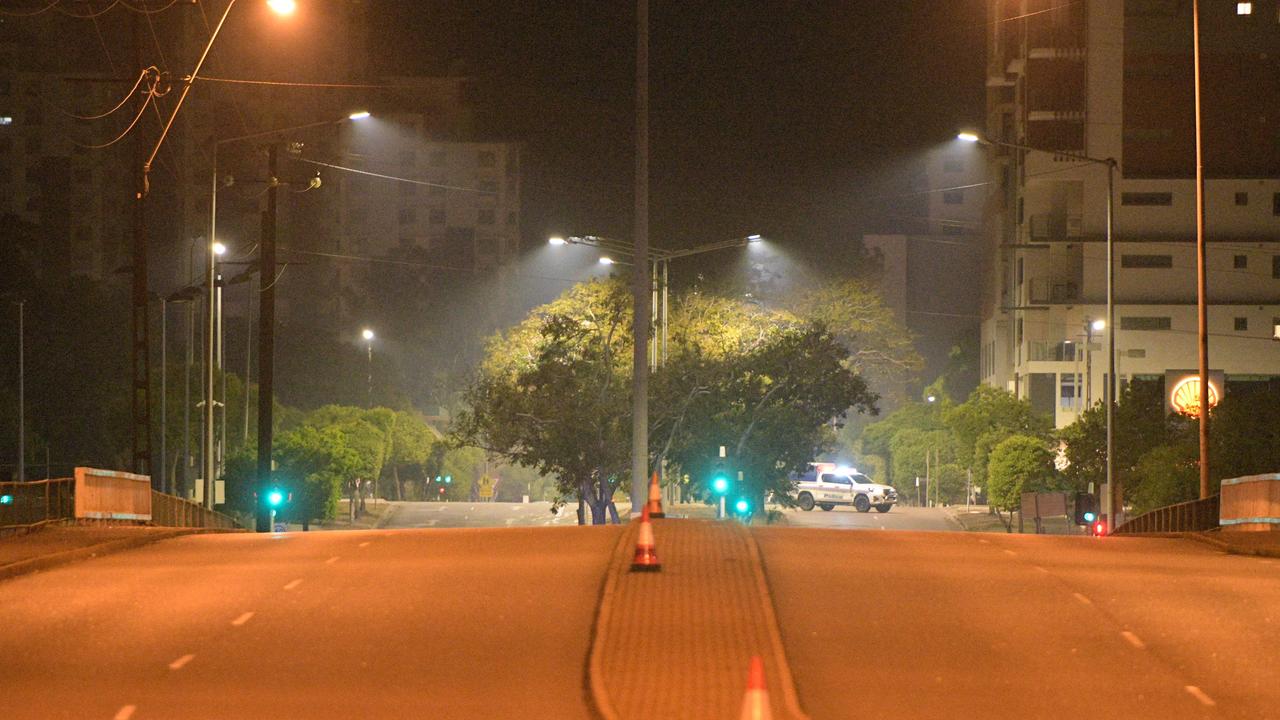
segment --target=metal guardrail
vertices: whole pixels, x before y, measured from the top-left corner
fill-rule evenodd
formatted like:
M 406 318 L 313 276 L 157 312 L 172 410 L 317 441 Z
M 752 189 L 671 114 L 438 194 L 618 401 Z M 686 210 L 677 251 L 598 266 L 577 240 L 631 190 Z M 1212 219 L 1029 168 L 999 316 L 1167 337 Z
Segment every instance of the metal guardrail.
M 152 490 L 152 511 L 151 524 L 168 527 L 201 528 L 236 529 L 241 526 L 231 517 L 222 513 L 206 509 L 202 505 L 174 496 Z
M 0 528 L 27 526 L 47 522 L 74 519 L 74 477 L 21 482 L 0 482 Z
M 1114 534 L 1131 534 L 1177 532 L 1192 532 L 1212 530 L 1219 527 L 1220 495 L 1215 495 L 1208 498 L 1191 501 L 1155 509 L 1137 517 L 1130 519 L 1114 530 Z

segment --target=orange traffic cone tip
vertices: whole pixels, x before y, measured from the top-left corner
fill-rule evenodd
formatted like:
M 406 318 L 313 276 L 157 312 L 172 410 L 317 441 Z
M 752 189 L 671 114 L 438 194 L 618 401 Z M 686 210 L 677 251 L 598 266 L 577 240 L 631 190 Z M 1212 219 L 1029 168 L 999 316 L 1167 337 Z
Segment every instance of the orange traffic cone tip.
M 657 571 L 661 569 L 661 565 L 657 557 L 649 509 L 647 505 L 643 508 L 640 524 L 634 559 L 631 567 L 632 571 Z
M 761 656 L 753 656 L 749 667 L 748 680 L 740 716 L 740 720 L 771 720 L 772 716 L 768 695 L 765 685 L 763 662 Z
M 650 478 L 648 502 L 646 506 L 652 518 L 664 518 L 665 516 L 661 502 L 661 491 L 658 482 L 658 475 L 655 471 Z

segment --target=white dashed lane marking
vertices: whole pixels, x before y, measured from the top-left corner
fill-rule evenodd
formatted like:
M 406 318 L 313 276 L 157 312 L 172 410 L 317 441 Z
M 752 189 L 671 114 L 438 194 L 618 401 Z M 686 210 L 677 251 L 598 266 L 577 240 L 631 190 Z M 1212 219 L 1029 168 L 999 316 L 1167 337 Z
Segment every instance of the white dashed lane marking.
M 340 556 L 333 556 L 324 562 L 327 564 L 333 564 L 340 560 Z
M 1036 565 L 1038 566 L 1034 566 L 1035 570 L 1039 571 L 1040 573 L 1047 574 L 1049 573 L 1049 571 L 1043 567 Z
M 1012 556 L 1016 556 L 1017 554 L 1016 552 L 1011 550 L 1006 549 L 1001 552 L 1003 552 L 1008 555 Z
M 282 588 L 285 590 L 292 590 L 296 588 L 303 582 L 302 579 L 295 579 L 287 584 Z
M 1213 699 L 1196 686 L 1189 685 L 1185 686 L 1185 690 L 1203 705 L 1208 706 L 1213 706 L 1217 704 Z
M 168 667 L 172 670 L 178 670 L 185 666 L 195 657 L 194 654 L 187 654 L 171 662 Z
M 241 626 L 248 622 L 254 615 L 254 612 L 246 612 L 231 621 L 231 626 Z
M 1129 631 L 1122 631 L 1121 634 L 1124 639 L 1137 649 L 1145 649 L 1145 643 L 1133 633 Z
M 979 544 L 990 544 L 989 540 L 983 539 L 978 539 Z
M 137 705 L 126 705 L 121 707 L 114 716 L 113 720 L 130 720 L 137 708 Z
M 1074 597 L 1083 604 L 1087 605 L 1091 605 L 1092 601 L 1084 595 L 1079 593 L 1073 593 Z
M 369 546 L 371 543 L 368 541 L 367 541 L 360 543 L 357 547 L 362 548 Z

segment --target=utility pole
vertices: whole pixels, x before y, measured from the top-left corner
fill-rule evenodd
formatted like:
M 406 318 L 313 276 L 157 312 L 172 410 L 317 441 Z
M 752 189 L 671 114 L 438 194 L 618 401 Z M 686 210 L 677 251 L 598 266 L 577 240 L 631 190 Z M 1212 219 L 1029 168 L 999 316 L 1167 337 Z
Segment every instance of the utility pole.
M 147 191 L 147 167 L 141 161 L 145 154 L 143 135 L 138 132 L 134 142 L 136 157 L 136 186 L 133 205 L 132 256 L 131 331 L 132 378 L 131 386 L 132 452 L 132 469 L 135 474 L 147 475 L 151 473 L 150 430 L 150 370 L 148 309 L 149 305 L 147 241 L 145 221 L 145 206 Z M 132 31 L 136 64 L 140 74 L 144 68 L 141 56 L 141 40 L 140 21 L 135 12 Z
M 25 480 L 25 378 L 24 357 L 25 353 L 24 336 L 25 312 L 25 300 L 17 301 L 18 309 L 18 432 L 18 452 L 15 481 L 21 482 Z
M 638 517 L 647 499 L 648 459 L 648 335 L 650 328 L 651 284 L 647 259 L 649 255 L 649 147 L 648 130 L 649 92 L 648 88 L 649 20 L 648 0 L 637 0 L 636 107 L 635 228 L 633 278 L 633 437 L 631 487 L 632 517 Z
M 270 485 L 272 469 L 273 419 L 275 285 L 277 278 L 276 260 L 277 178 L 277 144 L 273 141 L 268 146 L 268 174 L 267 207 L 263 217 L 260 249 L 259 294 L 259 367 L 257 485 L 260 491 Z M 255 528 L 261 532 L 270 531 L 270 520 L 259 511 Z
M 161 296 L 162 321 L 161 326 L 161 372 L 160 376 L 161 386 L 160 421 L 160 461 L 157 467 L 157 482 L 153 484 L 162 492 L 169 492 L 170 488 L 167 482 L 167 389 L 167 310 L 168 298 Z

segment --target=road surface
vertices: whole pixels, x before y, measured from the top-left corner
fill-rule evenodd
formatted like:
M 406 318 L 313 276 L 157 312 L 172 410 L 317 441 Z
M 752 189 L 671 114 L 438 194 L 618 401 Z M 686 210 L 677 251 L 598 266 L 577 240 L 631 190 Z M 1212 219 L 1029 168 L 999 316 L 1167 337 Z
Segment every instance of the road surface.
M 207 535 L 181 539 L 0 582 L 0 719 L 53 718 L 140 720 L 151 718 L 372 718 L 589 717 L 582 684 L 590 632 L 608 556 L 620 529 L 614 527 L 533 529 Z
M 558 514 L 551 514 L 552 503 L 547 502 L 516 503 L 428 502 L 392 502 L 389 518 L 381 527 L 388 528 L 477 528 L 494 527 L 567 526 L 576 525 L 576 506 L 563 506 Z
M 959 531 L 963 529 L 942 509 L 901 506 L 896 506 L 887 513 L 880 513 L 874 510 L 867 513 L 859 513 L 852 507 L 837 506 L 832 511 L 823 511 L 818 508 L 808 512 L 797 509 L 788 509 L 783 512 L 789 526 L 796 527 L 843 529 L 882 530 Z
M 1023 536 L 988 533 L 879 533 L 767 528 L 756 530 L 785 645 L 803 705 L 813 718 L 864 718 L 1022 717 L 1029 718 L 1277 718 L 1280 709 L 1280 561 L 1223 554 L 1189 540 Z

